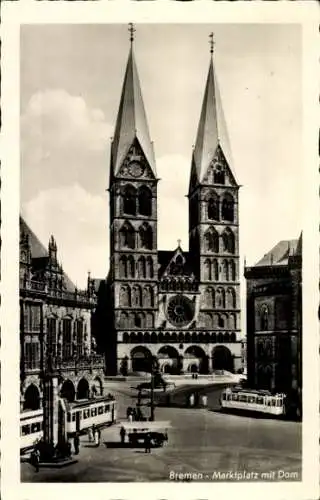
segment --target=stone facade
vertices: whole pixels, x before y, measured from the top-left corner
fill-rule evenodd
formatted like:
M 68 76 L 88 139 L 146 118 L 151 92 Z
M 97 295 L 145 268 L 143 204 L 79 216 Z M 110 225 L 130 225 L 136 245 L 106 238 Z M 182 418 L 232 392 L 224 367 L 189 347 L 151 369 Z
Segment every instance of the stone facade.
M 95 353 L 95 341 L 91 335 L 91 318 L 96 299 L 92 283 L 89 277 L 87 290 L 83 292 L 76 289 L 64 272 L 57 258 L 57 245 L 52 237 L 46 250 L 21 218 L 20 223 L 20 346 L 21 410 L 42 408 L 43 392 L 43 379 L 48 372 L 54 370 L 59 380 L 59 393 L 69 399 L 88 397 L 94 394 L 103 394 L 104 358 Z
M 296 392 L 301 393 L 302 383 L 302 369 L 301 365 L 302 347 L 302 235 L 299 240 L 280 242 L 254 267 L 246 267 L 245 272 L 247 283 L 247 359 L 248 381 L 251 387 L 271 390 L 277 392 Z
M 99 298 L 95 316 L 100 349 L 106 351 L 106 366 L 110 374 L 145 371 L 150 371 L 154 357 L 158 360 L 161 371 L 175 373 L 194 371 L 209 373 L 215 370 L 239 371 L 241 367 L 239 255 L 238 185 L 233 175 L 222 137 L 217 138 L 216 130 L 220 130 L 221 110 L 214 96 L 215 79 L 211 60 L 195 149 L 192 157 L 189 191 L 189 252 L 184 251 L 178 243 L 177 249 L 162 251 L 157 248 L 157 191 L 158 181 L 153 153 L 153 145 L 150 141 L 139 81 L 132 48 L 131 48 L 124 80 L 115 133 L 111 147 L 110 174 L 110 268 L 107 280 L 99 285 Z

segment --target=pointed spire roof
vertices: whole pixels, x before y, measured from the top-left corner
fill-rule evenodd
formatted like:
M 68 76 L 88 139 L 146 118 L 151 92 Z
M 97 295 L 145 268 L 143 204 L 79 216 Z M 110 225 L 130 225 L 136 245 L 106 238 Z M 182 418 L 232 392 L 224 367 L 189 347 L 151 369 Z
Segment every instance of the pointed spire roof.
M 117 174 L 128 151 L 136 138 L 150 166 L 156 176 L 155 159 L 153 145 L 150 139 L 149 131 L 142 95 L 138 73 L 133 50 L 132 38 L 130 38 L 131 44 L 124 80 L 114 136 L 111 149 L 113 174 Z
M 198 180 L 198 182 L 202 182 L 204 176 L 210 163 L 213 159 L 219 144 L 230 168 L 232 168 L 232 158 L 228 135 L 221 100 L 217 79 L 214 68 L 212 55 L 211 55 L 208 74 L 197 134 L 196 141 L 193 153 L 193 159 Z

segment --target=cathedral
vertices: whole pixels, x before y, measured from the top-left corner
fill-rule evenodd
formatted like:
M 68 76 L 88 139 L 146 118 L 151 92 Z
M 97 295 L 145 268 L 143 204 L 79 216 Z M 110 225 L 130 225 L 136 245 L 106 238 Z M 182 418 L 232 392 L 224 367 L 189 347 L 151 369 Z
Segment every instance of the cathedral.
M 158 248 L 157 233 L 157 195 L 158 181 L 155 154 L 150 137 L 133 45 L 133 32 L 114 133 L 111 146 L 109 190 L 110 214 L 110 268 L 107 278 L 98 284 L 98 301 L 94 321 L 99 348 L 106 353 L 106 369 L 108 374 L 147 372 L 156 361 L 161 372 L 175 374 L 194 372 L 205 374 L 221 370 L 235 372 L 242 370 L 240 315 L 238 185 L 233 172 L 233 164 L 223 110 L 214 67 L 212 42 L 209 66 L 195 144 L 190 150 L 189 213 L 189 251 L 184 250 L 179 243 L 176 249 L 164 250 Z

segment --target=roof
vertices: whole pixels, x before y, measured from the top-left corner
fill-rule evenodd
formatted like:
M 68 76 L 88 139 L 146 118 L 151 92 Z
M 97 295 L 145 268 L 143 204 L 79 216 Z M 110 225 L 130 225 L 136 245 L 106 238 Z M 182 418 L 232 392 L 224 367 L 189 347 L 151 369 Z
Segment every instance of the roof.
M 175 250 L 169 250 L 171 251 L 166 250 L 158 251 L 158 258 L 159 268 L 158 273 L 159 277 L 162 277 L 168 267 L 170 262 L 174 260 L 176 256 L 180 254 L 184 258 L 183 271 L 183 276 L 191 276 L 194 272 L 191 260 L 191 254 L 182 250 L 179 245 Z
M 284 266 L 288 265 L 289 257 L 301 255 L 302 241 L 302 233 L 297 241 L 297 239 L 289 240 L 283 240 L 279 242 L 266 254 L 255 265 L 255 267 L 266 266 Z
M 113 173 L 116 175 L 130 147 L 133 143 L 135 139 L 137 139 L 148 162 L 155 176 L 156 174 L 155 157 L 152 143 L 150 139 L 149 131 L 142 95 L 138 73 L 135 60 L 132 46 L 131 45 L 122 90 L 115 131 L 111 149 L 111 156 L 113 169 Z
M 46 267 L 49 259 L 48 251 L 41 242 L 25 221 L 21 215 L 19 220 L 20 226 L 20 232 L 24 234 L 29 236 L 29 241 L 32 259 L 34 268 L 38 270 L 42 269 Z M 63 276 L 65 288 L 66 290 L 71 292 L 75 291 L 76 287 L 75 286 L 67 274 L 63 270 Z
M 31 252 L 31 254 L 33 258 L 45 257 L 49 256 L 47 250 L 35 234 L 30 228 L 22 217 L 20 215 L 20 233 L 24 234 L 29 236 L 29 241 Z
M 204 176 L 205 176 L 210 163 L 214 157 L 219 144 L 230 168 L 233 164 L 232 157 L 227 128 L 223 111 L 219 88 L 213 64 L 213 60 L 211 56 L 209 69 L 201 112 L 193 155 L 198 181 L 202 182 Z

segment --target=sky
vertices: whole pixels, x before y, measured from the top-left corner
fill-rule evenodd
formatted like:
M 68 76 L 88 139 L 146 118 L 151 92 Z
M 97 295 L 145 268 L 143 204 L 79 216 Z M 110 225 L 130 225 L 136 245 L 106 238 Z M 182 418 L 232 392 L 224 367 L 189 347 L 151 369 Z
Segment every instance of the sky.
M 215 38 L 214 60 L 234 163 L 231 168 L 240 186 L 240 256 L 242 265 L 245 258 L 247 265 L 253 265 L 280 240 L 297 238 L 301 230 L 302 134 L 301 32 L 299 25 L 207 24 L 137 24 L 134 48 L 151 138 L 154 142 L 158 178 L 158 250 L 176 248 L 179 238 L 183 249 L 188 250 L 188 211 L 187 194 L 191 163 L 192 147 L 195 141 L 210 58 L 209 33 L 213 30 Z M 20 111 L 21 115 L 21 214 L 46 247 L 51 233 L 56 237 L 59 257 L 65 270 L 77 286 L 84 287 L 89 269 L 93 277 L 105 278 L 109 267 L 109 231 L 108 184 L 110 141 L 114 130 L 129 47 L 128 26 L 124 24 L 95 25 L 24 25 L 21 29 Z

